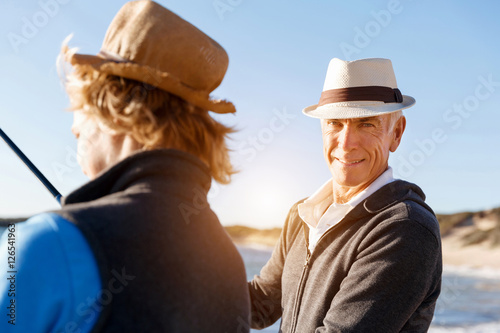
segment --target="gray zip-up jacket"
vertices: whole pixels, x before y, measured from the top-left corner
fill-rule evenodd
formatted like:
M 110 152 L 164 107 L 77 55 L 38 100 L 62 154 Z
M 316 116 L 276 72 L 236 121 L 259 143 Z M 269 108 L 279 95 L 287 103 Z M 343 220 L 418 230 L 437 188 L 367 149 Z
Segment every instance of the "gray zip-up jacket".
M 298 215 L 297 207 L 300 202 L 291 208 L 279 240 L 269 261 L 249 285 L 252 305 L 252 328 L 263 328 L 272 324 L 282 316 L 281 332 L 309 333 L 314 332 L 426 332 L 431 322 L 441 287 L 442 264 L 439 225 L 431 208 L 424 203 L 425 196 L 418 186 L 401 180 L 397 180 L 383 187 L 359 204 L 338 223 L 323 235 L 312 253 L 308 252 L 308 228 Z

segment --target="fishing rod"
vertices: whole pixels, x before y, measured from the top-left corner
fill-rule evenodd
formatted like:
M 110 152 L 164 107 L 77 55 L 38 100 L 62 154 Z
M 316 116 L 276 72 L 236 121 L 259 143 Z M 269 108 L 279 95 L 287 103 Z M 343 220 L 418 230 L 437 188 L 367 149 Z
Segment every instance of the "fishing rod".
M 38 169 L 14 143 L 0 127 L 0 136 L 9 146 L 16 154 L 25 164 L 40 181 L 47 189 L 60 204 L 61 198 L 61 194 L 57 190 L 50 182 Z

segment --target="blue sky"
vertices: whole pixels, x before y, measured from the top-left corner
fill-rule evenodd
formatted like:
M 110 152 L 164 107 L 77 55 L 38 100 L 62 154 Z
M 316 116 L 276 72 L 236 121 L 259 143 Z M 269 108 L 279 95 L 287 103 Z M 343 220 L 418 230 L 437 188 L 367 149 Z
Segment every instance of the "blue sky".
M 228 51 L 230 62 L 226 78 L 213 95 L 234 101 L 238 111 L 236 115 L 217 116 L 218 119 L 239 129 L 231 141 L 233 161 L 240 171 L 229 186 L 214 185 L 210 195 L 210 203 L 224 225 L 243 224 L 260 228 L 281 226 L 291 205 L 314 191 L 331 176 L 323 159 L 319 121 L 302 115 L 301 108 L 318 102 L 329 60 L 334 57 L 349 60 L 373 57 L 391 58 L 401 92 L 416 98 L 417 105 L 405 112 L 408 122 L 401 146 L 390 158 L 390 163 L 399 177 L 420 185 L 426 194 L 428 202 L 438 214 L 500 207 L 498 191 L 500 184 L 500 111 L 500 47 L 498 42 L 500 2 L 494 1 L 429 1 L 425 0 L 355 1 L 254 0 L 186 1 L 158 1 L 200 28 L 220 43 Z M 125 1 L 99 1 L 55 0 L 27 1 L 3 0 L 0 4 L 0 126 L 17 144 L 64 195 L 87 181 L 75 162 L 76 142 L 70 131 L 73 116 L 65 110 L 69 103 L 56 72 L 55 62 L 62 40 L 71 33 L 75 33 L 70 45 L 80 47 L 83 53 L 98 53 L 108 24 Z M 0 141 L 0 216 L 24 216 L 57 208 L 57 204 L 4 143 Z

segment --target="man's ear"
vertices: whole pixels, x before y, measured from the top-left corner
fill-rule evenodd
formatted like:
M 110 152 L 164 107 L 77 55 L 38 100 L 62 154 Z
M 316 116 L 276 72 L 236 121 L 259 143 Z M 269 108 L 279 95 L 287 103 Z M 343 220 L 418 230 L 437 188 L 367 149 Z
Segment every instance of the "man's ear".
M 402 115 L 397 121 L 392 132 L 392 141 L 390 146 L 390 150 L 391 152 L 395 152 L 399 145 L 401 141 L 406 125 L 406 118 Z

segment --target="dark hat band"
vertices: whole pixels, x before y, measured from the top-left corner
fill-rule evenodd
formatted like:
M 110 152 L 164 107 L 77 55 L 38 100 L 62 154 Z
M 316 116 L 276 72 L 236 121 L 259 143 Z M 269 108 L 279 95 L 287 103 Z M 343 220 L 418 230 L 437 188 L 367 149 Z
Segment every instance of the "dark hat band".
M 403 96 L 398 88 L 392 88 L 381 86 L 363 86 L 361 87 L 357 87 L 343 88 L 327 90 L 322 92 L 318 106 L 321 106 L 326 104 L 342 102 L 361 101 L 380 101 L 386 103 L 403 103 Z

